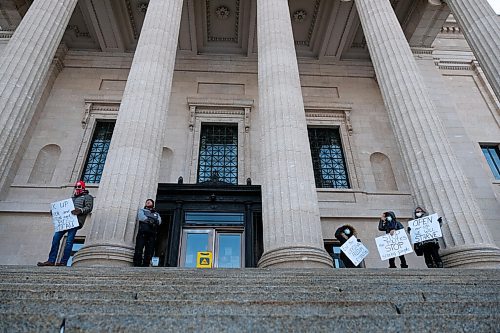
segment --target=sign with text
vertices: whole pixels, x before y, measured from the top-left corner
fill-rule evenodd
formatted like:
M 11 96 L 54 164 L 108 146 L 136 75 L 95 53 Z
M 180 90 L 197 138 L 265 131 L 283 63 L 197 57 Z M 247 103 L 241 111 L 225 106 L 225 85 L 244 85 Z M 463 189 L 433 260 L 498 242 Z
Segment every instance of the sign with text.
M 375 238 L 376 243 L 381 259 L 381 260 L 385 260 L 403 255 L 409 253 L 413 252 L 408 236 L 403 228 L 394 232 L 394 235 L 386 234 L 386 235 Z
M 369 253 L 368 249 L 360 242 L 359 243 L 355 236 L 351 236 L 340 248 L 356 267 Z
M 79 226 L 78 220 L 76 215 L 71 214 L 71 211 L 75 209 L 72 199 L 67 199 L 65 200 L 59 201 L 51 204 L 52 219 L 56 232 L 71 229 Z
M 442 237 L 441 227 L 438 221 L 438 214 L 433 214 L 418 219 L 412 220 L 408 222 L 408 226 L 411 228 L 410 232 L 411 242 L 416 243 L 437 238 Z

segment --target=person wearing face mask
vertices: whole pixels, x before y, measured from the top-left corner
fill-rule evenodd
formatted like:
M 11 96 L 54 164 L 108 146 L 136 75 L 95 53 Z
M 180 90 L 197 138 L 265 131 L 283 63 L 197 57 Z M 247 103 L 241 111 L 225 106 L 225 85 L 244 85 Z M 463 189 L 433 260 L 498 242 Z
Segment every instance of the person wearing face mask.
M 36 266 L 66 266 L 70 256 L 77 230 L 82 228 L 86 220 L 87 215 L 93 210 L 93 198 L 89 193 L 84 182 L 80 180 L 75 184 L 73 196 L 71 197 L 75 209 L 71 211 L 71 214 L 76 215 L 78 220 L 79 226 L 71 229 L 54 232 L 53 238 L 48 260 L 44 262 L 38 262 Z M 67 232 L 67 237 L 62 258 L 59 263 L 56 263 L 57 256 L 59 249 L 61 239 Z
M 137 216 L 137 220 L 139 221 L 139 229 L 136 238 L 135 252 L 133 261 L 135 267 L 149 267 L 151 259 L 153 255 L 157 231 L 162 221 L 158 212 L 155 211 L 153 199 L 147 199 L 144 208 L 139 209 Z
M 396 230 L 404 229 L 404 226 L 397 220 L 394 212 L 390 211 L 383 213 L 379 221 L 378 230 L 380 231 L 384 231 L 389 234 L 393 235 Z M 404 255 L 399 256 L 401 268 L 408 268 L 408 266 Z M 395 262 L 395 258 L 389 258 L 389 268 L 396 268 Z
M 414 244 L 415 253 L 419 256 L 423 254 L 425 262 L 428 268 L 443 268 L 443 263 L 439 253 L 440 246 L 439 245 L 438 239 L 425 240 L 427 241 L 419 242 Z M 429 215 L 422 207 L 419 206 L 415 208 L 414 214 L 414 218 L 416 219 Z M 441 226 L 442 223 L 442 219 L 440 216 L 438 220 Z M 408 227 L 409 234 L 412 228 Z
M 357 233 L 353 226 L 347 225 L 343 225 L 337 229 L 335 233 L 335 237 L 339 240 L 341 246 L 342 245 L 352 236 L 357 236 Z M 340 256 L 340 258 L 344 264 L 345 268 L 361 268 L 361 264 L 357 266 L 356 267 L 343 251 L 341 251 Z

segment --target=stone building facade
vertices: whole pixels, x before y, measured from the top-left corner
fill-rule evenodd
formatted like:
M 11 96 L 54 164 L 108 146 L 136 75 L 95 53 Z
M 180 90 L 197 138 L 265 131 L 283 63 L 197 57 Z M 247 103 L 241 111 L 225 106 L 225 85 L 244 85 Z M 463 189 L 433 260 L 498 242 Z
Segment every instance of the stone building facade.
M 381 213 L 392 209 L 403 223 L 410 219 L 416 204 L 444 217 L 441 251 L 446 267 L 498 267 L 500 262 L 500 196 L 499 151 L 500 137 L 499 18 L 486 1 L 390 0 L 327 1 L 323 0 L 103 0 L 34 0 L 3 0 L 0 5 L 0 264 L 33 264 L 47 256 L 53 229 L 49 212 L 50 203 L 71 196 L 73 184 L 83 176 L 97 204 L 76 242 L 83 246 L 72 260 L 75 265 L 131 265 L 136 229 L 135 213 L 148 197 L 157 198 L 157 206 L 166 221 L 156 246 L 161 265 L 189 266 L 193 252 L 201 242 L 214 251 L 220 267 L 332 267 L 330 253 L 336 256 L 335 229 L 346 223 L 354 226 L 370 252 L 365 267 L 387 267 L 378 255 L 373 239 L 381 234 L 376 228 Z M 410 254 L 409 267 L 425 267 L 422 259 Z

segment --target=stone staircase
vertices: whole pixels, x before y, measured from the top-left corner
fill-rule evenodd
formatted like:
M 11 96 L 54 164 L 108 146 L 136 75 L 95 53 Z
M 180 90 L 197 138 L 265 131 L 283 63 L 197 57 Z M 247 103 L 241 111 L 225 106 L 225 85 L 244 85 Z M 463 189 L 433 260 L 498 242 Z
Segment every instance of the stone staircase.
M 172 268 L 104 268 L 0 266 L 0 332 L 320 332 L 500 332 L 500 270 L 463 270 L 455 269 L 411 270 L 368 269 L 352 270 L 294 270 L 242 269 L 195 270 Z

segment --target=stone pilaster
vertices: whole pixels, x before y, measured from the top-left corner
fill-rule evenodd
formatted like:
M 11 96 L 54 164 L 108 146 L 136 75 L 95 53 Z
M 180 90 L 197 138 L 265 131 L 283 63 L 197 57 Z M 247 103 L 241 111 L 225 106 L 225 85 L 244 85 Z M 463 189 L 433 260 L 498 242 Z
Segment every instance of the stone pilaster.
M 428 209 L 444 216 L 446 222 L 443 226 L 443 238 L 446 248 L 442 251 L 445 265 L 449 267 L 500 267 L 500 249 L 495 246 L 483 222 L 482 217 L 464 174 L 459 165 L 444 132 L 443 126 L 434 106 L 398 21 L 388 0 L 355 0 L 356 5 L 386 108 L 402 155 L 405 168 L 416 201 Z
M 496 96 L 500 101 L 500 17 L 494 11 L 487 0 L 445 0 L 460 25 L 463 33 L 468 43 L 471 47 L 495 93 Z
M 125 89 L 101 181 L 91 228 L 84 248 L 78 252 L 73 263 L 77 265 L 99 265 L 116 266 L 132 264 L 137 209 L 142 207 L 147 198 L 154 198 L 157 189 L 159 168 L 162 153 L 163 137 L 172 84 L 183 0 L 150 0 L 147 12 Z
M 10 183 L 12 174 L 11 169 L 25 134 L 30 124 L 36 109 L 35 103 L 40 100 L 48 72 L 55 54 L 76 4 L 78 0 L 35 0 L 16 30 L 0 57 L 0 193 L 5 194 Z
M 257 0 L 259 112 L 261 119 L 261 162 L 264 253 L 259 263 L 259 267 L 332 267 L 332 260 L 324 250 L 308 135 L 291 24 L 289 9 L 287 0 Z

